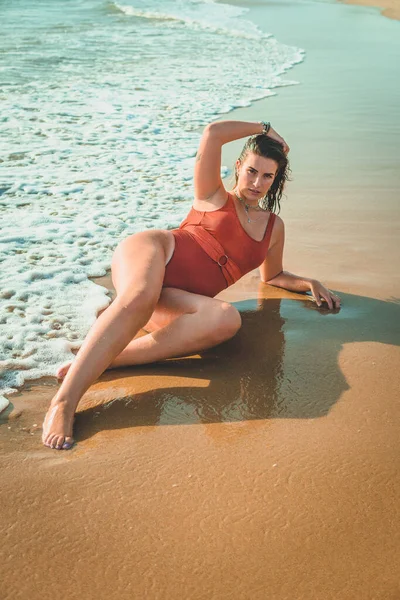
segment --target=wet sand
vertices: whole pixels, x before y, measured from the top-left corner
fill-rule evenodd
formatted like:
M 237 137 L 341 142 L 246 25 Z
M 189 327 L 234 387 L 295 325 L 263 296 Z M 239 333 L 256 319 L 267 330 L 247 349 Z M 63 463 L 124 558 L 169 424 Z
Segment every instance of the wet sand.
M 345 2 L 348 4 L 353 4 L 361 6 L 377 7 L 381 9 L 383 15 L 389 18 L 400 20 L 400 0 L 340 0 Z
M 52 379 L 33 382 L 15 397 L 0 430 L 1 508 L 0 598 L 10 600 L 28 596 L 34 600 L 66 596 L 70 598 L 225 600 L 394 600 L 400 597 L 399 565 L 399 416 L 400 304 L 398 224 L 400 101 L 390 61 L 397 47 L 391 36 L 399 24 L 367 11 L 356 35 L 357 14 L 344 5 L 284 2 L 269 14 L 261 2 L 252 7 L 251 18 L 267 21 L 279 40 L 306 48 L 307 60 L 289 74 L 302 82 L 233 115 L 235 119 L 270 120 L 290 142 L 293 178 L 281 210 L 287 229 L 286 270 L 320 279 L 342 296 L 343 307 L 338 313 L 320 309 L 308 298 L 258 283 L 257 273 L 250 274 L 219 296 L 235 304 L 243 315 L 243 326 L 235 338 L 205 353 L 158 364 L 106 372 L 86 393 L 77 412 L 75 431 L 77 444 L 72 451 L 56 452 L 40 445 L 40 424 L 56 385 Z M 224 164 L 233 164 L 240 143 L 224 148 Z M 373 41 L 386 40 L 374 61 L 367 52 Z M 326 36 L 334 22 L 342 33 L 341 45 Z M 109 276 L 99 281 L 111 290 Z

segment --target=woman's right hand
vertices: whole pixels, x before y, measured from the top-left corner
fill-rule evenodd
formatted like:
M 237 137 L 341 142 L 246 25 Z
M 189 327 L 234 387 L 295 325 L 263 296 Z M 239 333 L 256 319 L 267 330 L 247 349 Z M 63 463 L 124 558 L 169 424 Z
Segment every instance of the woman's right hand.
M 281 144 L 286 155 L 290 150 L 290 149 L 288 145 L 282 137 L 271 127 L 270 128 L 267 135 L 267 136 L 275 140 Z
M 327 302 L 329 310 L 335 309 L 339 309 L 341 304 L 340 298 L 320 283 L 319 281 L 311 279 L 309 281 L 310 289 L 313 298 L 318 306 L 320 308 L 323 302 Z

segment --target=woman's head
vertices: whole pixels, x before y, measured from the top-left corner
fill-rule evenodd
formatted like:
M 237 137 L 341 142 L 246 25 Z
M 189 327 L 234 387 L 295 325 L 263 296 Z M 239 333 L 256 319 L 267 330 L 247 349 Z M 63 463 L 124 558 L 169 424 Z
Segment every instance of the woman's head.
M 281 199 L 285 183 L 289 177 L 289 162 L 281 144 L 265 135 L 261 134 L 250 137 L 247 141 L 236 164 L 235 175 L 237 191 L 242 198 L 250 204 L 255 205 L 259 202 L 262 207 L 273 212 L 279 212 Z

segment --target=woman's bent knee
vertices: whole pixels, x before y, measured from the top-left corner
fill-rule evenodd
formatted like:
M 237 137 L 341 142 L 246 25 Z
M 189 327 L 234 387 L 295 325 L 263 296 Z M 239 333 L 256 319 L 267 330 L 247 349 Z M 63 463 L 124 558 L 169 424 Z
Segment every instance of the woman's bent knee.
M 234 307 L 231 304 L 223 302 L 221 306 L 222 317 L 221 320 L 221 326 L 227 334 L 231 337 L 237 333 L 241 326 L 242 320 L 239 311 Z
M 211 311 L 207 310 L 206 318 L 210 328 L 210 337 L 212 338 L 210 341 L 216 344 L 231 338 L 237 333 L 241 326 L 242 322 L 240 314 L 237 309 L 227 302 L 222 302 L 215 305 Z
M 158 302 L 161 291 L 150 286 L 140 286 L 133 284 L 133 285 L 125 289 L 123 293 L 118 294 L 116 299 L 122 307 L 130 312 L 135 312 L 140 311 L 144 312 L 151 311 L 148 318 L 150 318 L 153 311 Z

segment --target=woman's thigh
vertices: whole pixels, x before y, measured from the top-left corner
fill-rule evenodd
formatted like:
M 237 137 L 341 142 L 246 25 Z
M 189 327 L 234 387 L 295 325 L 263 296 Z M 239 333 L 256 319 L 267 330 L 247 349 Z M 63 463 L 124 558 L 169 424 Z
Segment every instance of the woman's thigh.
M 159 297 L 165 270 L 165 266 L 173 252 L 174 244 L 174 239 L 171 232 L 160 230 L 154 230 L 136 233 L 123 240 L 117 247 L 113 255 L 111 268 L 112 274 L 112 279 L 117 295 L 141 292 L 145 290 L 152 290 Z
M 183 314 L 189 314 L 202 311 L 206 314 L 220 315 L 240 321 L 239 313 L 233 306 L 220 300 L 174 288 L 162 288 L 165 266 L 171 258 L 175 247 L 174 235 L 170 231 L 158 230 L 136 233 L 122 241 L 115 250 L 112 261 L 112 280 L 118 296 L 139 292 L 145 289 L 153 290 L 158 299 L 157 305 L 144 329 L 151 332 L 164 327 Z
M 214 314 L 218 320 L 218 315 L 222 315 L 236 321 L 240 319 L 238 311 L 231 305 L 224 301 L 174 288 L 163 288 L 158 302 L 151 318 L 144 328 L 147 331 L 152 332 L 164 327 L 179 317 L 184 314 L 192 314 L 201 311 L 210 317 Z

